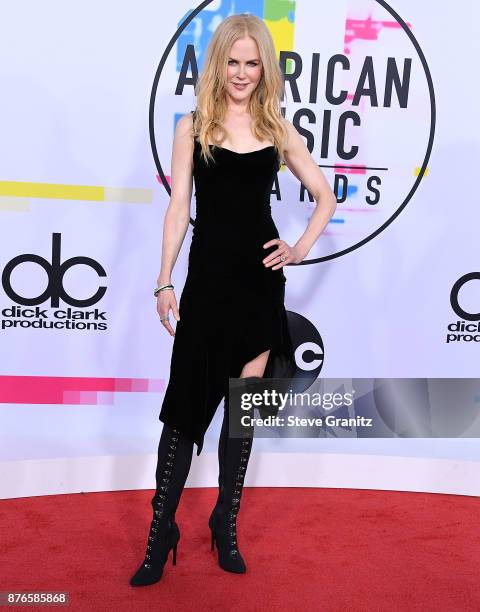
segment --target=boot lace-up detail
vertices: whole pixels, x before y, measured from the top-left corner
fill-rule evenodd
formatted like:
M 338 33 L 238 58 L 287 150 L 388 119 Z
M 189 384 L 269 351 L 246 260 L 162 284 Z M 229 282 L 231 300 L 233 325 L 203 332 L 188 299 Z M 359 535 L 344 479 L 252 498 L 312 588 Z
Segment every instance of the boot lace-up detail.
M 158 459 L 156 473 L 156 490 L 151 502 L 153 510 L 153 517 L 151 521 L 144 559 L 134 575 L 130 579 L 130 586 L 143 586 L 155 583 L 162 577 L 164 567 L 171 549 L 173 551 L 172 562 L 176 565 L 177 544 L 180 538 L 180 531 L 175 520 L 175 513 L 191 464 L 193 449 L 193 441 L 178 430 L 164 424 L 158 447 Z
M 143 565 L 149 570 L 152 566 L 152 543 L 156 540 L 160 527 L 160 520 L 164 518 L 165 510 L 166 494 L 170 481 L 171 474 L 179 437 L 179 431 L 173 428 L 173 434 L 170 440 L 169 448 L 170 450 L 167 455 L 168 459 L 165 466 L 161 480 L 162 484 L 159 488 L 160 493 L 155 496 L 154 505 L 154 517 L 151 523 L 145 557 Z
M 218 553 L 219 564 L 224 570 L 237 573 L 244 573 L 246 569 L 245 563 L 238 547 L 237 530 L 237 516 L 239 512 L 244 480 L 252 442 L 251 438 L 247 437 L 241 441 L 237 439 L 229 440 L 230 448 L 236 448 L 235 456 L 236 458 L 234 466 L 227 463 L 225 476 L 226 480 L 224 488 L 222 501 L 216 507 L 209 522 L 212 533 L 212 550 L 216 542 Z M 231 468 L 235 466 L 235 471 L 231 474 Z

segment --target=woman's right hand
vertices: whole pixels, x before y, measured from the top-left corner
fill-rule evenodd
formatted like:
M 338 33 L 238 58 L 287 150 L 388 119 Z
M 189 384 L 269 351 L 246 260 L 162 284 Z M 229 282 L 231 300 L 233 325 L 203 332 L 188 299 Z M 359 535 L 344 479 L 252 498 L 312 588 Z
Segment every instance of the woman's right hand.
M 175 332 L 167 318 L 169 315 L 170 310 L 172 310 L 173 315 L 178 322 L 180 317 L 175 295 L 173 289 L 167 289 L 159 292 L 157 296 L 157 309 L 160 319 L 166 319 L 161 321 L 162 324 L 170 334 L 171 336 L 175 336 Z

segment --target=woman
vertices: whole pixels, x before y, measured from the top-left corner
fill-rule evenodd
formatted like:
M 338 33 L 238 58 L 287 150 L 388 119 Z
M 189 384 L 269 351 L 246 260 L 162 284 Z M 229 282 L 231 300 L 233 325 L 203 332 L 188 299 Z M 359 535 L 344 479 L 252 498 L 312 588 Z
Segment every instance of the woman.
M 284 303 L 285 284 L 284 265 L 301 263 L 331 218 L 336 206 L 336 198 L 295 128 L 281 116 L 280 102 L 283 92 L 283 78 L 277 62 L 273 41 L 263 21 L 250 14 L 228 16 L 217 28 L 207 50 L 205 66 L 196 84 L 197 109 L 179 119 L 175 132 L 172 159 L 172 192 L 164 223 L 161 269 L 156 290 L 158 314 L 166 330 L 174 337 L 169 381 L 159 418 L 164 424 L 158 448 L 155 495 L 152 499 L 153 513 L 145 559 L 129 582 L 133 586 L 152 584 L 161 578 L 170 549 L 175 563 L 180 532 L 174 517 L 191 464 L 194 442 L 200 455 L 205 432 L 220 402 L 224 397 L 224 414 L 218 449 L 219 469 L 219 495 L 209 520 L 213 547 L 217 546 L 219 566 L 227 571 L 244 574 L 246 567 L 236 541 L 236 520 L 252 443 L 251 428 L 240 437 L 229 436 L 229 378 L 285 377 L 293 374 L 295 363 Z M 281 240 L 271 215 L 269 198 L 281 159 L 318 201 L 305 232 L 293 247 Z M 196 189 L 196 217 L 189 257 L 187 277 L 178 308 L 170 276 L 189 223 L 193 176 Z M 175 333 L 168 319 L 170 309 L 177 322 Z

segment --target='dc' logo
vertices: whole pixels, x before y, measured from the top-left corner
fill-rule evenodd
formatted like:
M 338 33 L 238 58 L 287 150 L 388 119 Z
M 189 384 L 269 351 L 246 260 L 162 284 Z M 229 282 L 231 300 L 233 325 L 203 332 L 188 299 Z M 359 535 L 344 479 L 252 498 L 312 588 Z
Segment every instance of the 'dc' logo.
M 461 277 L 456 281 L 451 290 L 450 299 L 451 306 L 457 316 L 465 320 L 472 321 L 480 321 L 480 312 L 474 313 L 469 313 L 462 308 L 459 303 L 458 296 L 460 291 L 467 282 L 474 280 L 480 280 L 480 272 L 471 272 Z
M 52 238 L 52 253 L 51 262 L 37 254 L 23 254 L 15 257 L 6 264 L 2 276 L 2 281 L 5 292 L 11 299 L 22 305 L 29 306 L 41 304 L 50 298 L 52 307 L 58 307 L 60 299 L 71 306 L 80 307 L 88 307 L 99 301 L 106 292 L 106 286 L 100 286 L 94 295 L 86 299 L 77 299 L 69 295 L 63 287 L 63 280 L 65 272 L 73 266 L 81 264 L 89 266 L 95 270 L 99 277 L 106 277 L 106 273 L 103 267 L 94 259 L 84 256 L 73 257 L 61 263 L 60 259 L 61 233 L 53 233 Z M 11 286 L 11 274 L 16 267 L 25 262 L 34 262 L 44 269 L 48 277 L 48 284 L 44 292 L 37 297 L 29 298 L 19 295 Z

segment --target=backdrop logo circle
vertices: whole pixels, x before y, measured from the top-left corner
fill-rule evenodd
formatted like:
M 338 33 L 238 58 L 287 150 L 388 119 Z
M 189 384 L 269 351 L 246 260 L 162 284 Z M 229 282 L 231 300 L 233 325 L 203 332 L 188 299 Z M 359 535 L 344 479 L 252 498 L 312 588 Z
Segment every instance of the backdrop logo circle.
M 323 340 L 318 330 L 310 320 L 296 312 L 287 310 L 288 325 L 293 347 L 295 358 L 296 370 L 292 378 L 289 382 L 292 389 L 298 392 L 305 390 L 317 379 L 324 364 L 324 352 L 325 352 Z
M 413 32 L 414 24 L 407 23 L 385 0 L 341 0 L 320 7 L 315 0 L 305 0 L 300 3 L 260 3 L 257 12 L 250 3 L 236 3 L 234 12 L 253 12 L 263 19 L 272 34 L 286 83 L 285 114 L 303 137 L 316 163 L 321 167 L 337 197 L 337 210 L 306 260 L 296 265 L 307 265 L 340 257 L 368 243 L 392 223 L 411 200 L 425 173 L 433 145 L 436 117 L 434 87 L 426 59 Z M 162 140 L 171 144 L 176 120 L 194 108 L 194 85 L 202 67 L 209 38 L 219 23 L 231 13 L 229 5 L 208 0 L 199 5 L 185 16 L 164 51 L 153 82 L 149 113 L 149 122 L 151 146 L 160 181 L 170 194 L 169 179 L 159 158 L 156 135 L 161 126 Z M 272 209 L 281 237 L 291 245 L 299 238 L 299 228 L 305 227 L 315 204 L 312 194 L 289 172 L 280 171 L 272 193 Z M 171 157 L 171 145 L 161 150 L 167 164 Z M 172 124 L 165 129 L 165 119 L 172 116 Z M 322 19 L 312 19 L 321 10 Z M 161 94 L 161 104 L 155 103 Z

